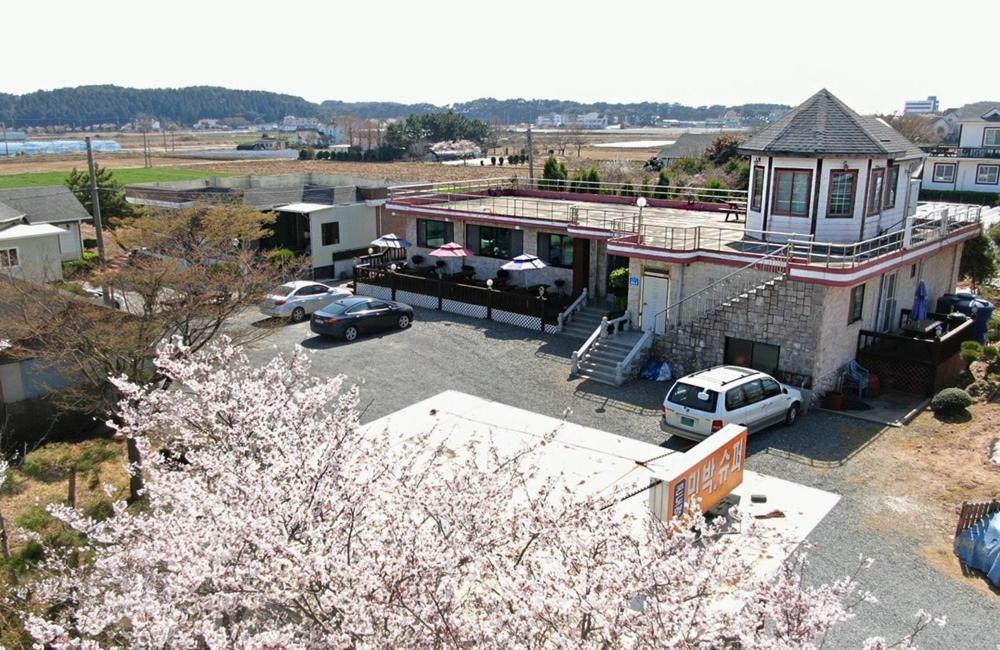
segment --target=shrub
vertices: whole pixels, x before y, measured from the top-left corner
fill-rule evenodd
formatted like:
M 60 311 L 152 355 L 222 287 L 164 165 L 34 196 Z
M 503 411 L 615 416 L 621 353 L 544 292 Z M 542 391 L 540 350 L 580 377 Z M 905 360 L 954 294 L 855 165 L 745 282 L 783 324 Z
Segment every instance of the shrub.
M 961 344 L 960 351 L 960 355 L 965 363 L 967 368 L 973 363 L 981 359 L 983 354 L 983 348 L 977 341 L 966 341 Z
M 311 160 L 315 158 L 315 150 L 310 147 L 306 147 L 299 150 L 298 159 L 301 160 Z
M 994 393 L 997 387 L 995 382 L 990 381 L 986 379 L 980 379 L 967 386 L 966 392 L 975 399 L 983 396 L 989 397 Z
M 610 283 L 613 288 L 624 288 L 628 286 L 629 270 L 627 267 L 621 267 L 613 270 L 610 274 Z
M 946 388 L 937 393 L 932 399 L 930 404 L 933 411 L 937 413 L 952 414 L 962 412 L 974 403 L 974 399 L 965 390 L 957 388 Z
M 294 252 L 287 248 L 278 248 L 271 251 L 267 254 L 267 258 L 270 263 L 279 266 L 286 266 L 292 264 L 296 257 Z
M 996 310 L 993 314 L 988 324 L 986 336 L 988 341 L 994 343 L 1000 343 L 1000 310 Z
M 490 161 L 491 159 L 491 165 L 495 165 L 497 164 L 497 160 L 496 156 L 491 156 Z
M 34 505 L 29 507 L 19 514 L 15 520 L 16 525 L 28 531 L 39 533 L 44 531 L 57 520 L 41 505 Z

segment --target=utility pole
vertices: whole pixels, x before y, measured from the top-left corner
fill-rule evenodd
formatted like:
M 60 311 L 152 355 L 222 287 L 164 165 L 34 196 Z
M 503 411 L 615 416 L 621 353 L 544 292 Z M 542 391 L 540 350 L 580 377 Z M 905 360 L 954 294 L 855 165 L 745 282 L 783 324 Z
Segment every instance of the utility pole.
M 97 184 L 96 167 L 94 160 L 90 135 L 85 138 L 88 162 L 89 180 L 94 224 L 100 264 L 106 263 L 106 252 L 104 243 L 100 204 L 99 188 Z M 101 288 L 104 305 L 109 306 L 113 305 L 110 292 L 103 284 Z
M 527 141 L 529 164 L 529 181 L 533 189 L 534 187 L 534 154 L 532 134 L 532 126 L 529 122 L 527 129 Z
M 5 152 L 5 157 L 9 157 L 9 149 L 7 137 L 7 132 L 5 123 L 0 122 L 0 129 L 2 129 L 4 146 Z

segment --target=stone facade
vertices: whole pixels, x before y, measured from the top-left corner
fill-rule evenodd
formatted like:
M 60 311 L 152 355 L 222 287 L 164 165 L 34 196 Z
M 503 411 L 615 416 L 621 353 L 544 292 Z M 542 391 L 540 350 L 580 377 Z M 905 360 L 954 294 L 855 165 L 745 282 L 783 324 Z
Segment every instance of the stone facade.
M 722 363 L 727 336 L 780 346 L 779 370 L 812 376 L 816 359 L 816 347 L 819 336 L 819 325 L 823 304 L 823 289 L 817 285 L 779 280 L 760 288 L 756 295 L 727 306 L 721 307 L 699 319 L 663 336 L 658 336 L 654 344 L 654 353 L 656 357 L 670 362 L 676 376 Z

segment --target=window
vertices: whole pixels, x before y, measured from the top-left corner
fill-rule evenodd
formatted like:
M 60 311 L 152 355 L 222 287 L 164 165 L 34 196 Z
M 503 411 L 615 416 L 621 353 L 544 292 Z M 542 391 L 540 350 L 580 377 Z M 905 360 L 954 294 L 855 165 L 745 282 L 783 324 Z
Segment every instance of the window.
M 774 172 L 772 214 L 780 216 L 798 216 L 803 217 L 808 216 L 808 207 L 812 172 L 808 170 L 776 169 Z
M 768 373 L 773 373 L 777 370 L 780 353 L 780 346 L 751 340 L 731 337 L 726 337 L 724 352 L 724 364 L 733 365 L 750 368 Z
M 5 249 L 0 249 L 0 268 L 13 268 L 19 266 L 19 254 L 17 248 L 7 248 Z
M 992 164 L 981 164 L 977 166 L 976 184 L 982 184 L 997 185 L 1000 180 L 1000 165 Z
M 835 218 L 849 218 L 854 216 L 854 201 L 858 172 L 854 170 L 835 170 L 830 172 L 829 193 L 829 200 L 827 216 Z
M 950 183 L 954 182 L 955 178 L 956 167 L 956 163 L 935 163 L 933 170 L 933 174 L 932 178 L 933 182 Z
M 431 248 L 438 248 L 454 240 L 454 233 L 453 224 L 444 221 L 417 219 L 417 245 L 422 247 Z
M 718 392 L 711 390 L 702 388 L 681 382 L 677 382 L 671 392 L 668 398 L 669 402 L 690 408 L 711 413 L 716 411 Z M 699 394 L 708 397 L 707 401 L 699 398 Z
M 879 212 L 883 194 L 884 184 L 885 170 L 881 168 L 877 168 L 872 170 L 869 181 L 867 207 L 867 214 L 872 215 Z
M 328 246 L 340 244 L 339 229 L 339 222 L 328 222 L 321 224 L 321 241 L 323 246 Z
M 983 137 L 983 147 L 996 147 L 1000 146 L 1000 128 L 992 127 L 984 128 Z
M 763 397 L 766 399 L 780 395 L 782 390 L 780 384 L 775 380 L 771 378 L 765 378 L 761 380 L 763 391 Z
M 861 284 L 852 288 L 850 294 L 849 313 L 848 324 L 860 321 L 863 317 L 863 307 L 865 291 L 865 285 Z
M 549 265 L 557 267 L 572 268 L 574 255 L 574 244 L 573 237 L 569 235 L 538 233 L 538 257 Z
M 764 178 L 765 168 L 762 166 L 755 166 L 753 170 L 753 183 L 750 209 L 760 212 L 762 207 L 764 183 Z
M 886 183 L 883 206 L 886 210 L 895 206 L 899 173 L 899 167 L 895 165 L 888 167 L 886 179 Z
M 753 380 L 743 385 L 744 393 L 747 404 L 750 405 L 761 401 L 765 395 L 760 380 Z
M 743 386 L 739 386 L 729 390 L 726 394 L 725 404 L 727 411 L 732 411 L 743 407 L 747 405 L 747 400 L 745 395 Z
M 467 226 L 466 235 L 467 246 L 477 255 L 496 258 L 509 259 L 520 255 L 523 251 L 523 231 L 471 224 Z
M 328 292 L 328 289 L 326 287 L 318 285 L 309 285 L 296 291 L 295 296 L 307 296 L 318 295 L 323 294 Z

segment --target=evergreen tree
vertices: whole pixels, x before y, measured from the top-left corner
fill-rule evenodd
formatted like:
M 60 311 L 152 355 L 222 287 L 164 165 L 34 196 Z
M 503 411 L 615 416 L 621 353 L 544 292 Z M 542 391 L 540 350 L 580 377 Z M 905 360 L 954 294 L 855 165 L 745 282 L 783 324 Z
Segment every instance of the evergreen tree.
M 559 190 L 563 186 L 562 182 L 567 178 L 567 171 L 564 164 L 562 164 L 556 159 L 554 155 L 550 155 L 546 161 L 543 168 L 542 175 L 543 181 L 541 185 L 543 189 Z
M 95 165 L 96 176 L 102 214 L 102 218 L 128 217 L 133 213 L 132 206 L 126 201 L 124 186 L 116 179 L 108 168 Z M 65 184 L 93 217 L 93 205 L 91 200 L 90 181 L 89 171 L 80 171 L 74 168 L 65 180 Z
M 654 194 L 655 198 L 667 198 L 669 194 L 669 190 L 667 189 L 670 185 L 670 180 L 667 174 L 666 170 L 661 170 L 658 177 Z

